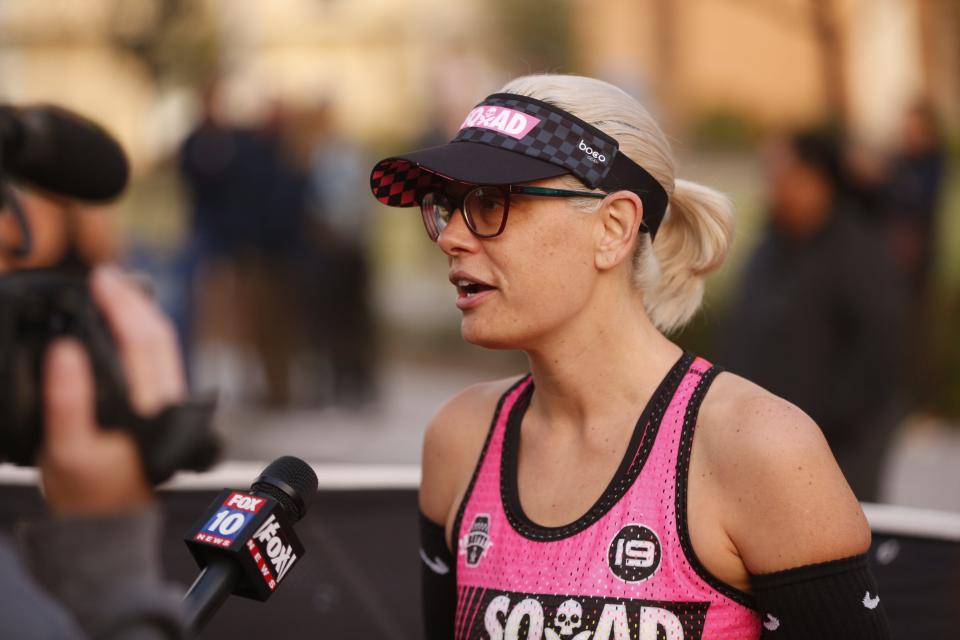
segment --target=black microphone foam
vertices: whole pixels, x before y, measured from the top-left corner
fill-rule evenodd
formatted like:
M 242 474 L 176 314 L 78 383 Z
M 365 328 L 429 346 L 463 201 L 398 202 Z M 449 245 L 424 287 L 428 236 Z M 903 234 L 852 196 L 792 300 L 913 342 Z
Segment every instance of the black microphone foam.
M 24 181 L 47 191 L 82 200 L 93 201 L 106 201 L 114 198 L 124 191 L 129 175 L 129 166 L 122 148 L 103 128 L 88 119 L 56 106 L 44 105 L 21 108 L 0 107 L 0 140 L 4 170 Z
M 250 488 L 254 491 L 260 491 L 274 498 L 282 506 L 292 523 L 299 521 L 306 512 L 309 500 L 317 493 L 318 485 L 318 478 L 310 465 L 298 458 L 291 456 L 284 456 L 275 460 L 267 466 Z

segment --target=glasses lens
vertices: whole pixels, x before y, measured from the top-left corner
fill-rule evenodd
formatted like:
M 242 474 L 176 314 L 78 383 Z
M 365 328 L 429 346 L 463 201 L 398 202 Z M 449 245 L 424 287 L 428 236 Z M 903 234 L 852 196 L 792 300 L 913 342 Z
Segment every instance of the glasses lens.
M 495 187 L 478 187 L 467 194 L 464 203 L 464 209 L 465 217 L 472 231 L 481 236 L 492 236 L 497 234 L 500 230 L 504 218 L 506 196 L 502 189 Z
M 422 197 L 420 205 L 423 221 L 427 232 L 432 241 L 436 241 L 442 231 L 447 225 L 450 219 L 452 212 L 448 198 L 442 194 L 437 192 L 429 192 Z

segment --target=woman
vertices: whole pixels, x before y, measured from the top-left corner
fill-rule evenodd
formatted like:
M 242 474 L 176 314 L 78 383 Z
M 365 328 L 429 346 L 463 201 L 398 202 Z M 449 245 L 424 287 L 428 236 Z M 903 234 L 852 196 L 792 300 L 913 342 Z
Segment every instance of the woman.
M 661 334 L 685 323 L 700 305 L 704 276 L 721 264 L 732 237 L 732 213 L 727 199 L 711 189 L 676 178 L 669 145 L 649 113 L 619 89 L 591 78 L 531 75 L 515 80 L 471 110 L 453 143 L 380 161 L 370 176 L 375 197 L 392 206 L 420 206 L 428 233 L 448 258 L 464 339 L 487 348 L 521 349 L 529 356 L 530 375 L 469 387 L 440 409 L 425 434 L 421 493 L 425 618 L 429 638 L 591 640 L 726 638 L 885 638 L 887 628 L 865 557 L 870 538 L 868 526 L 815 424 L 800 409 L 683 351 Z

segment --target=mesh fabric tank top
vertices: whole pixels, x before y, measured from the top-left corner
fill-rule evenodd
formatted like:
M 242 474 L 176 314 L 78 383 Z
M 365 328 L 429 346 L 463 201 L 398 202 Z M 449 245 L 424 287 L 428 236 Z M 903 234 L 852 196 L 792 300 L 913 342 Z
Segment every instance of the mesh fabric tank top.
M 686 526 L 686 493 L 689 458 L 699 406 L 718 370 L 702 359 L 685 353 L 667 374 L 641 414 L 624 457 L 612 481 L 592 508 L 575 522 L 559 527 L 543 527 L 527 519 L 519 503 L 516 476 L 520 426 L 534 389 L 529 375 L 514 385 L 500 400 L 484 448 L 454 525 L 457 559 L 457 606 L 455 640 L 750 640 L 760 636 L 760 621 L 748 595 L 718 581 L 699 562 L 693 552 Z

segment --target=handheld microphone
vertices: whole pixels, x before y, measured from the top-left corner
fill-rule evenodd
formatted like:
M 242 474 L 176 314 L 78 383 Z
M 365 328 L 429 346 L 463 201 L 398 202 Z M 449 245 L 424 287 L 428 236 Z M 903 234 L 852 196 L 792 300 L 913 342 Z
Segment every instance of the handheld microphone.
M 129 175 L 127 158 L 118 142 L 96 123 L 60 107 L 45 105 L 20 108 L 0 105 L 0 166 L 5 171 L 44 190 L 81 200 L 92 201 L 106 201 L 118 196 L 125 188 Z
M 310 465 L 296 457 L 284 456 L 270 463 L 252 485 L 249 493 L 224 489 L 185 537 L 185 542 L 202 571 L 182 600 L 187 625 L 195 632 L 201 630 L 230 594 L 263 601 L 269 598 L 305 551 L 291 526 L 305 515 L 309 501 L 317 491 L 318 480 Z

